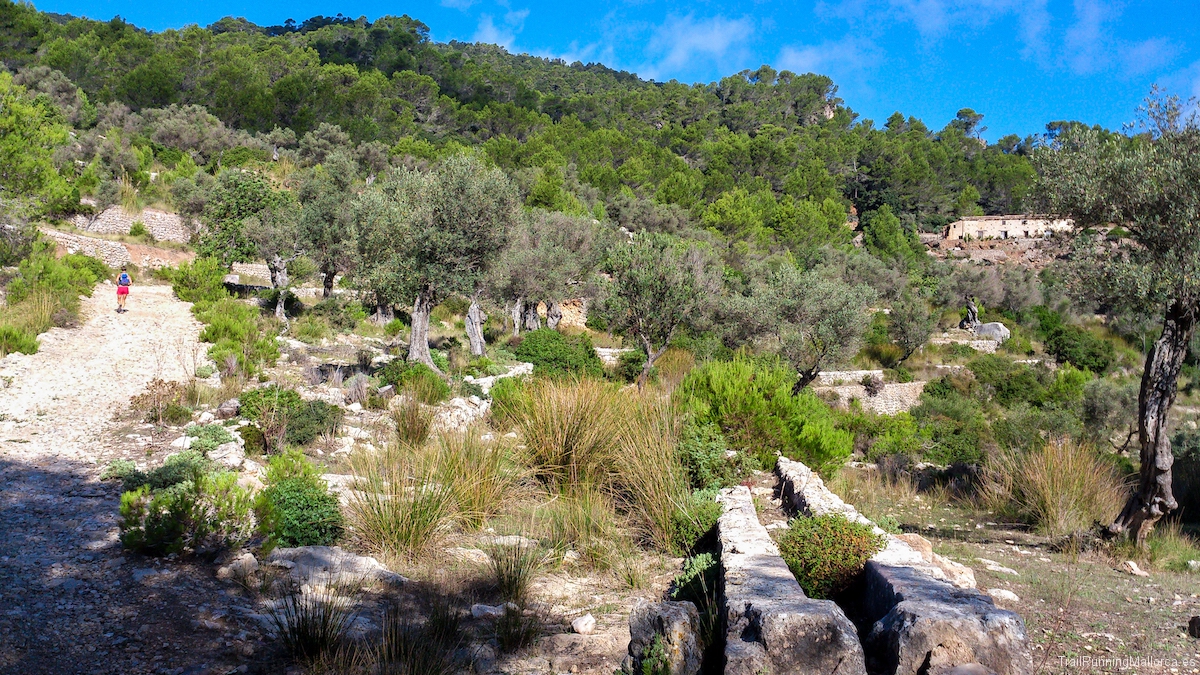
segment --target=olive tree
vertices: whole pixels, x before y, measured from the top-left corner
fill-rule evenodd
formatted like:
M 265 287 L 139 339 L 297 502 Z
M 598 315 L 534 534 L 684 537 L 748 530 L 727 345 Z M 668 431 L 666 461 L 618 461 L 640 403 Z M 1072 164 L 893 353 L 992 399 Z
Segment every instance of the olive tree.
M 459 155 L 448 159 L 430 173 L 400 169 L 391 179 L 371 187 L 358 201 L 355 220 L 363 229 L 359 249 L 364 261 L 361 277 L 381 301 L 394 302 L 401 296 L 414 299 L 408 360 L 424 364 L 436 370 L 428 348 L 428 329 L 431 309 L 452 294 L 470 295 L 476 290 L 501 248 L 519 213 L 516 189 L 502 172 L 469 155 Z
M 355 261 L 356 239 L 353 212 L 349 205 L 353 195 L 351 190 L 357 171 L 355 160 L 342 151 L 336 151 L 327 157 L 325 163 L 312 169 L 301 183 L 297 192 L 302 205 L 299 217 L 301 232 L 309 257 L 313 260 L 322 276 L 323 297 L 330 297 L 337 274 L 348 271 Z
M 925 300 L 913 293 L 906 293 L 900 300 L 893 304 L 889 317 L 889 333 L 894 343 L 904 351 L 900 362 L 903 363 L 927 342 L 933 330 L 936 319 L 931 313 Z
M 257 254 L 264 259 L 268 268 L 272 287 L 278 293 L 274 311 L 277 318 L 286 322 L 285 301 L 289 291 L 290 282 L 287 268 L 289 264 L 304 253 L 300 236 L 300 229 L 294 204 L 285 204 L 265 210 L 256 215 L 246 218 L 243 225 L 246 238 L 256 247 Z
M 1177 382 L 1200 311 L 1200 123 L 1195 116 L 1186 117 L 1178 99 L 1153 94 L 1146 108 L 1146 132 L 1131 138 L 1074 125 L 1057 137 L 1051 145 L 1034 155 L 1040 177 L 1038 193 L 1049 214 L 1074 218 L 1077 233 L 1074 250 L 1073 281 L 1080 294 L 1113 311 L 1154 308 L 1161 318 L 1162 332 L 1147 352 L 1138 395 L 1138 438 L 1140 445 L 1140 483 L 1108 530 L 1111 534 L 1130 536 L 1141 546 L 1157 521 L 1179 506 L 1172 491 L 1172 454 L 1168 415 L 1177 393 Z M 1093 238 L 1086 228 L 1117 224 L 1129 231 L 1128 237 L 1114 244 Z
M 541 327 L 537 307 L 542 300 L 547 304 L 547 326 L 555 328 L 561 316 L 558 302 L 580 292 L 599 263 L 602 253 L 610 239 L 609 230 L 590 217 L 581 217 L 536 209 L 521 219 L 513 232 L 508 245 L 495 266 L 490 281 L 493 295 L 511 303 L 514 335 L 519 333 L 522 325 L 530 331 Z
M 665 234 L 642 232 L 635 236 L 632 242 L 613 246 L 602 267 L 611 279 L 606 285 L 603 309 L 613 329 L 636 340 L 647 354 L 637 384 L 643 387 L 655 362 L 665 351 L 671 339 L 683 327 L 700 328 L 706 325 L 717 303 L 721 288 L 722 266 L 707 246 Z

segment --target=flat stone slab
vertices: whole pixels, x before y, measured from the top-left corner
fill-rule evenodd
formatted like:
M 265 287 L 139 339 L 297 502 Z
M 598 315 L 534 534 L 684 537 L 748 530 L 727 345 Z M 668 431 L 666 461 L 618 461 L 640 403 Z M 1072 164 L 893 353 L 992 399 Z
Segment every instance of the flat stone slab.
M 865 675 L 865 660 L 855 627 L 833 601 L 809 599 L 801 589 L 757 515 L 749 489 L 742 485 L 721 491 L 716 499 L 726 507 L 718 522 L 722 572 L 721 587 L 726 626 L 725 675 L 755 675 L 766 672 L 776 675 Z

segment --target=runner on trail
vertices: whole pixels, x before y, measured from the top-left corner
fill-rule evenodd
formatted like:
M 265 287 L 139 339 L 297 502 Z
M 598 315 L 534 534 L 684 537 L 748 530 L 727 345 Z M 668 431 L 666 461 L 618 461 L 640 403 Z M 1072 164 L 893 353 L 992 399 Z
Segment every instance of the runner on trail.
M 120 313 L 126 312 L 125 306 L 128 296 L 130 287 L 132 283 L 131 277 L 128 275 L 126 267 L 123 266 L 117 281 L 117 295 L 118 307 L 116 311 Z

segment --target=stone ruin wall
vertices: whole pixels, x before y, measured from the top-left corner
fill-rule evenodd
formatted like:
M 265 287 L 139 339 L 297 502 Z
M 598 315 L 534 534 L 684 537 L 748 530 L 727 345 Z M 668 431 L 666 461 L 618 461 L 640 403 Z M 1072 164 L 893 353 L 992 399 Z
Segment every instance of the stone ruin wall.
M 1053 232 L 1068 231 L 1073 227 L 1073 221 L 1065 219 L 1031 218 L 1021 215 L 1008 215 L 1006 216 L 983 216 L 963 218 L 948 225 L 945 231 L 945 239 L 954 240 L 962 240 L 968 238 L 977 240 L 992 239 L 1039 238 Z
M 885 384 L 881 392 L 874 396 L 870 396 L 861 384 L 847 384 L 835 386 L 822 386 L 813 388 L 817 395 L 835 393 L 839 399 L 833 405 L 845 406 L 852 400 L 858 400 L 864 410 L 868 410 L 880 414 L 892 415 L 910 410 L 918 405 L 926 382 L 917 382 Z
M 104 234 L 128 234 L 134 222 L 142 222 L 146 229 L 155 240 L 179 243 L 189 243 L 194 229 L 176 214 L 156 209 L 147 208 L 138 213 L 129 213 L 119 206 L 111 206 L 96 216 L 76 215 L 70 220 L 71 224 L 81 230 Z

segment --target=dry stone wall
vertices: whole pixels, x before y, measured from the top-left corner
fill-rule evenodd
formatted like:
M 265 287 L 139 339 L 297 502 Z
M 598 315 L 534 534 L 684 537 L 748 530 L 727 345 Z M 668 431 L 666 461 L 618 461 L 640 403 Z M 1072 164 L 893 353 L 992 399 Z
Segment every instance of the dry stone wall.
M 95 216 L 76 215 L 71 221 L 74 226 L 85 231 L 107 234 L 128 234 L 134 222 L 142 222 L 146 229 L 155 240 L 182 243 L 188 243 L 193 233 L 192 227 L 177 214 L 155 209 L 148 208 L 136 213 L 127 212 L 121 206 L 112 206 Z
M 813 388 L 816 393 L 836 393 L 839 401 L 846 402 L 857 399 L 863 408 L 881 414 L 892 415 L 910 410 L 920 403 L 920 396 L 927 382 L 920 381 L 916 382 L 885 384 L 878 394 L 871 396 L 861 384 L 849 384 Z
M 81 253 L 99 259 L 109 266 L 115 268 L 131 263 L 142 269 L 156 269 L 161 267 L 176 266 L 181 263 L 192 259 L 195 255 L 189 252 L 168 250 L 140 244 L 128 244 L 45 228 L 40 228 L 41 233 L 55 242 L 60 254 L 71 253 Z

